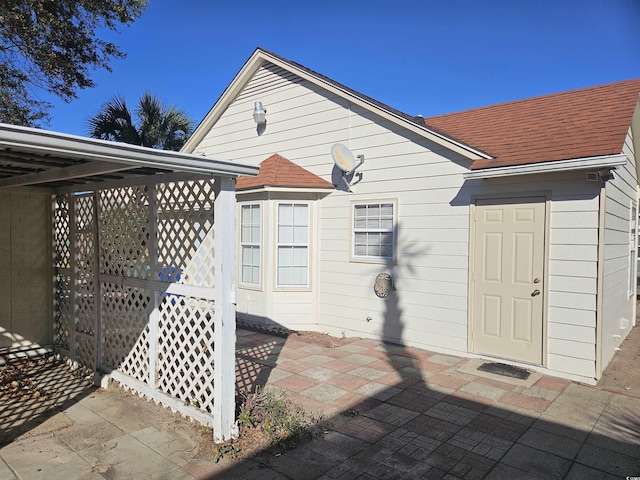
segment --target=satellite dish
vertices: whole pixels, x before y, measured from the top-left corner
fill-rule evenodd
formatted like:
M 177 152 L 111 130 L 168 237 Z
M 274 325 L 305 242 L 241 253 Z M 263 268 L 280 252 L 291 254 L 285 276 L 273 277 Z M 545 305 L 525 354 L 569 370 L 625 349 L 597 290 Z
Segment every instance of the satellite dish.
M 335 165 L 341 170 L 346 173 L 350 173 L 355 169 L 356 165 L 356 160 L 351 151 L 347 147 L 339 143 L 335 143 L 331 148 L 331 154 L 333 158 Z
M 331 148 L 331 154 L 337 168 L 342 171 L 342 179 L 349 192 L 351 191 L 351 182 L 353 174 L 358 167 L 364 163 L 364 155 L 358 155 L 356 159 L 351 151 L 347 147 L 340 143 L 336 143 Z

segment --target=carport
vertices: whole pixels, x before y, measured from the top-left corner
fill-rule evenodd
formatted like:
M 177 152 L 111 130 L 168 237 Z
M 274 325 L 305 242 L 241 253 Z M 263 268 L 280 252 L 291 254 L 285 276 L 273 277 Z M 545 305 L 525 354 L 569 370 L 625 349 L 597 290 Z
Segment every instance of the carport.
M 40 130 L 0 124 L 0 325 L 0 353 L 17 353 L 50 348 L 68 357 L 74 366 L 95 372 L 97 382 L 106 373 L 122 385 L 212 427 L 217 440 L 228 438 L 234 433 L 235 335 L 235 258 L 236 230 L 235 181 L 238 175 L 257 175 L 257 166 L 80 137 Z

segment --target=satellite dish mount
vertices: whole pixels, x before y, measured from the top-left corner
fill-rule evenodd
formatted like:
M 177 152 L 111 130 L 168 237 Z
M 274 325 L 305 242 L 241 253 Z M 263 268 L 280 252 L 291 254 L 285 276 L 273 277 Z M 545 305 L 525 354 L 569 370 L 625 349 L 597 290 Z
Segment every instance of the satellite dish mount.
M 336 142 L 331 148 L 331 154 L 336 167 L 342 171 L 342 180 L 345 185 L 348 192 L 351 192 L 351 183 L 355 170 L 364 163 L 364 155 L 358 155 L 355 158 L 353 154 L 345 145 Z

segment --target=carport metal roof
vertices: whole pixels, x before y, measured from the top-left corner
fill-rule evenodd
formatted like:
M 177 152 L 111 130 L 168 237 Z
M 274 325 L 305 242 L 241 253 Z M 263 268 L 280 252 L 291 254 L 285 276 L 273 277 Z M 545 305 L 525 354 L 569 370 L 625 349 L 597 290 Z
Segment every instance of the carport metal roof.
M 0 124 L 0 188 L 34 187 L 55 191 L 59 189 L 81 190 L 85 186 L 117 181 L 157 174 L 175 172 L 206 175 L 219 175 L 233 177 L 244 175 L 256 176 L 259 166 L 214 159 L 192 154 L 161 150 L 121 143 L 88 138 L 31 128 Z

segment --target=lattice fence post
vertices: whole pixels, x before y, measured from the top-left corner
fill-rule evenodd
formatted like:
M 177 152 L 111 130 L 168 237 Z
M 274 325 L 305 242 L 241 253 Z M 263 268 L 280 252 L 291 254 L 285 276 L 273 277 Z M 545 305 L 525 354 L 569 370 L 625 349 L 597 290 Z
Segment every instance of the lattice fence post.
M 101 369 L 103 361 L 103 345 L 102 334 L 103 322 L 101 302 L 100 258 L 101 254 L 100 229 L 100 214 L 99 195 L 97 191 L 93 192 L 93 226 L 94 256 L 94 295 L 95 311 L 94 352 L 94 384 L 100 387 L 100 376 L 98 372 Z
M 157 389 L 158 353 L 159 327 L 160 316 L 159 312 L 161 300 L 160 295 L 157 291 L 153 291 L 151 301 L 153 302 L 151 312 L 149 316 L 149 347 L 148 354 L 149 358 L 148 383 L 152 389 Z M 158 278 L 159 265 L 158 258 L 158 207 L 157 196 L 158 184 L 153 185 L 149 185 L 149 255 L 150 279 L 155 280 Z
M 68 195 L 69 226 L 70 270 L 70 304 L 69 337 L 69 357 L 72 362 L 76 362 L 76 334 L 75 330 L 76 318 L 76 307 L 78 291 L 77 286 L 77 267 L 78 259 L 76 253 L 77 222 L 76 211 L 76 203 L 74 195 Z
M 237 434 L 237 426 L 235 422 L 235 369 L 236 321 L 235 317 L 236 239 L 236 211 L 235 178 L 227 177 L 215 177 L 214 189 L 215 193 L 214 208 L 214 268 L 215 274 L 214 347 L 214 423 L 213 427 L 215 441 L 222 441 L 228 439 Z

